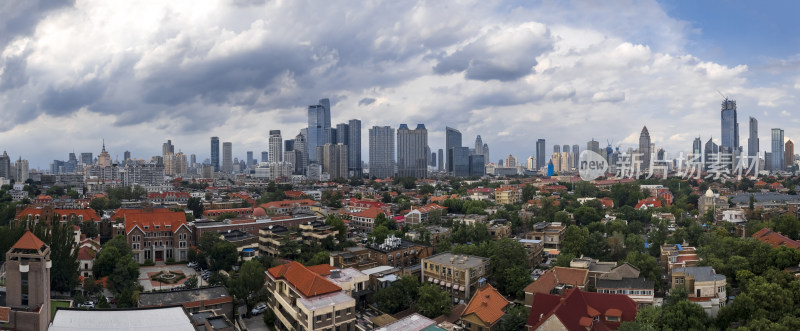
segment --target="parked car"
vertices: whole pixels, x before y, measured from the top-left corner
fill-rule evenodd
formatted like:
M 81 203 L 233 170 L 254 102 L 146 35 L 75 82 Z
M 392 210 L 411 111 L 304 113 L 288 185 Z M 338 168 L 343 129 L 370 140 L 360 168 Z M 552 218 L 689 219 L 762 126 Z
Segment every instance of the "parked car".
M 263 303 L 261 303 L 257 305 L 251 310 L 251 314 L 256 315 L 263 313 L 265 310 L 266 312 L 267 306 Z
M 188 267 L 193 268 L 197 267 L 199 265 L 195 262 L 189 262 L 187 265 Z
M 95 303 L 92 301 L 88 301 L 86 302 L 77 306 L 80 308 L 87 308 L 94 309 L 95 307 Z

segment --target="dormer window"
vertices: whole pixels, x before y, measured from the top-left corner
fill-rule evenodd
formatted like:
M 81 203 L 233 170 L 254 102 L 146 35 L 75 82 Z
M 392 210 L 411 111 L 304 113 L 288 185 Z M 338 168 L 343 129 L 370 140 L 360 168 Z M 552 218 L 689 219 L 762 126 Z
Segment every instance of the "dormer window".
M 155 229 L 159 229 L 161 227 L 159 225 L 155 225 L 154 227 Z
M 145 230 L 149 229 L 149 226 L 145 225 L 144 228 Z

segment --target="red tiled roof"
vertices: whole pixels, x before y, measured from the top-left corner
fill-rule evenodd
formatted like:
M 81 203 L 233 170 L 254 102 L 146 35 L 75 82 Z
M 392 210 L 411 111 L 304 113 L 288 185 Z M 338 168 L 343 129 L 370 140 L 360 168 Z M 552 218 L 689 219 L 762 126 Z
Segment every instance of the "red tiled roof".
M 661 207 L 661 201 L 657 199 L 653 198 L 646 198 L 639 201 L 636 206 L 635 209 L 640 209 L 643 205 L 647 205 L 649 207 L 653 206 L 651 207 L 657 208 Z
M 143 232 L 165 231 L 176 232 L 181 226 L 186 224 L 186 216 L 184 212 L 173 212 L 168 210 L 156 212 L 156 210 L 150 211 L 140 210 L 129 210 L 124 213 L 125 234 L 129 233 L 134 227 L 139 227 Z
M 341 291 L 341 288 L 303 265 L 295 261 L 291 261 L 285 264 L 268 269 L 268 273 L 275 279 L 284 279 L 293 286 L 306 297 L 311 297 L 334 292 Z
M 30 230 L 26 230 L 22 237 L 10 248 L 14 249 L 35 250 L 40 250 L 46 244 L 33 234 Z
M 537 293 L 534 297 L 535 303 L 531 309 L 527 325 L 531 329 L 535 329 L 554 315 L 567 330 L 584 330 L 591 326 L 593 330 L 606 330 L 617 329 L 622 322 L 635 320 L 638 305 L 626 295 L 585 292 L 575 289 L 569 289 L 563 298 L 556 295 Z M 606 317 L 620 317 L 619 321 L 614 322 L 608 321 Z M 596 316 L 597 322 L 592 323 Z
M 327 264 L 320 264 L 318 265 L 308 266 L 307 268 L 312 271 L 322 276 L 327 276 L 331 274 L 330 270 L 337 269 Z
M 68 215 L 75 215 L 76 217 L 83 216 L 83 220 L 86 221 L 92 220 L 95 221 L 100 221 L 101 219 L 97 214 L 94 209 L 54 209 L 53 213 L 61 216 Z M 24 219 L 29 216 L 33 218 L 38 214 L 41 218 L 43 211 L 43 209 L 31 206 L 29 206 L 21 211 L 17 213 L 17 219 Z
M 488 284 L 487 284 L 476 291 L 461 316 L 464 317 L 471 314 L 474 314 L 487 325 L 492 325 L 498 321 L 505 313 L 505 308 L 510 304 L 508 300 L 499 293 L 495 288 Z
M 369 208 L 359 212 L 351 215 L 358 217 L 361 217 L 373 219 L 377 217 L 380 213 L 384 213 L 385 212 L 381 209 L 372 207 L 374 208 Z
M 307 199 L 302 199 L 298 200 L 290 200 L 274 201 L 262 204 L 259 206 L 267 209 L 274 208 L 290 208 L 296 206 L 310 206 L 316 204 L 317 202 L 313 200 Z
M 549 293 L 555 287 L 560 284 L 565 284 L 575 286 L 584 286 L 588 280 L 588 269 L 583 269 L 560 267 L 555 267 L 547 271 L 535 281 L 527 286 L 523 291 L 527 293 Z
M 79 260 L 92 260 L 94 259 L 96 255 L 96 251 L 92 249 L 87 246 L 82 246 L 79 250 L 77 258 Z
M 796 249 L 800 249 L 800 242 L 791 239 L 783 235 L 778 232 L 775 232 L 768 228 L 763 228 L 752 235 L 752 237 L 764 243 L 766 243 L 776 248 L 780 246 L 784 246 Z

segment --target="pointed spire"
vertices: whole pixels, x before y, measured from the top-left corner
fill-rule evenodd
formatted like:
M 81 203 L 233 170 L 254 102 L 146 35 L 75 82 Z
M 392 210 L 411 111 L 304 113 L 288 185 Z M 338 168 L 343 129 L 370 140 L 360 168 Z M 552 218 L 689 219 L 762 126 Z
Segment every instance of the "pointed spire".
M 104 138 L 102 141 L 102 152 L 105 152 L 106 151 L 104 142 Z

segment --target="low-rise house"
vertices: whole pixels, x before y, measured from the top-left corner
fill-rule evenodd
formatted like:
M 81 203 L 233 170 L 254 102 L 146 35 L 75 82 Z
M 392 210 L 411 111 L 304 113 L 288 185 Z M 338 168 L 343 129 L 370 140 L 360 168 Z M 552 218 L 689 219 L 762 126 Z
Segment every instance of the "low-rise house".
M 500 205 L 510 204 L 514 204 L 518 203 L 521 199 L 522 195 L 522 190 L 516 186 L 502 186 L 495 190 L 494 194 L 495 198 L 495 202 Z
M 365 233 L 370 233 L 374 230 L 375 224 L 375 219 L 381 214 L 387 215 L 381 208 L 371 208 L 354 213 L 348 213 L 348 219 L 347 223 L 350 228 L 356 229 Z
M 370 258 L 371 251 L 367 248 L 358 246 L 353 247 L 347 247 L 341 252 L 330 252 L 330 265 L 336 268 L 342 269 L 347 268 L 355 268 L 361 270 L 372 268 L 377 266 L 377 262 Z
M 432 203 L 425 206 L 414 208 L 409 212 L 405 214 L 405 221 L 406 225 L 414 225 L 428 223 L 429 219 L 430 212 L 434 211 L 438 211 L 443 214 L 447 208 L 434 203 Z
M 340 330 L 355 330 L 356 315 L 355 310 L 356 301 L 344 292 L 342 288 L 297 262 L 293 261 L 285 264 L 268 269 L 267 276 L 266 288 L 269 293 L 267 305 L 276 316 L 275 323 L 280 329 L 301 330 L 323 330 L 327 329 Z
M 361 307 L 366 307 L 366 297 L 372 292 L 369 286 L 370 276 L 354 268 L 350 268 L 338 269 L 326 264 L 311 266 L 307 267 L 338 286 L 348 295 L 356 300 L 356 306 Z
M 753 238 L 762 242 L 770 245 L 776 248 L 781 246 L 785 246 L 791 248 L 800 249 L 800 241 L 796 241 L 789 238 L 783 235 L 768 228 L 763 228 L 752 235 Z
M 498 240 L 503 238 L 507 238 L 511 236 L 511 224 L 508 220 L 502 219 L 496 219 L 489 222 L 488 230 L 492 240 Z
M 689 246 L 685 246 L 678 244 L 673 245 L 663 245 L 661 248 L 661 254 L 660 256 L 662 269 L 669 275 L 674 268 L 695 266 L 699 263 L 700 259 L 696 252 L 696 248 Z
M 301 211 L 310 212 L 312 207 L 319 204 L 319 202 L 313 200 L 307 199 L 301 199 L 299 200 L 286 200 L 269 202 L 261 205 L 259 206 L 263 208 L 270 214 L 275 215 L 290 215 Z
M 645 210 L 657 208 L 661 208 L 662 206 L 661 200 L 652 197 L 648 197 L 639 201 L 635 207 L 635 209 L 640 210 Z
M 596 291 L 599 293 L 618 294 L 622 294 L 626 295 L 636 302 L 639 308 L 653 305 L 654 301 L 654 282 L 641 277 L 639 269 L 628 263 L 624 263 L 605 274 L 601 275 L 596 284 Z
M 588 270 L 589 284 L 596 287 L 597 279 L 601 276 L 609 272 L 617 266 L 617 262 L 602 262 L 598 260 L 587 257 L 582 256 L 579 258 L 573 259 L 570 263 L 570 267 L 573 268 L 584 269 Z
M 218 287 L 212 287 L 162 292 L 144 292 L 139 295 L 138 307 L 142 308 L 181 305 L 190 313 L 195 313 L 207 310 L 211 310 L 220 315 L 226 316 L 230 319 L 234 318 L 233 298 L 228 292 L 226 288 L 220 286 Z
M 421 265 L 422 271 L 422 282 L 432 283 L 439 286 L 449 294 L 454 302 L 467 302 L 472 296 L 486 281 L 486 277 L 488 277 L 490 260 L 482 257 L 466 255 L 457 255 L 447 252 L 445 252 L 422 259 Z
M 419 265 L 421 260 L 429 256 L 433 253 L 433 247 L 404 240 L 391 235 L 381 244 L 377 244 L 367 245 L 366 248 L 370 250 L 369 257 L 376 265 L 383 265 L 396 267 L 404 270 L 404 275 L 408 270 L 408 273 L 415 273 L 419 272 Z
M 140 264 L 148 260 L 157 262 L 172 259 L 176 261 L 185 261 L 188 255 L 188 251 L 192 244 L 192 231 L 187 224 L 185 212 L 174 212 L 164 209 L 153 209 L 148 207 L 143 209 L 133 209 L 125 210 L 122 217 L 124 222 L 126 239 L 133 252 L 134 259 Z
M 521 239 L 517 240 L 525 247 L 527 254 L 529 266 L 535 267 L 542 263 L 544 259 L 544 246 L 541 240 Z
M 542 222 L 534 224 L 534 230 L 526 234 L 526 239 L 538 240 L 542 241 L 546 249 L 560 249 L 566 229 L 566 227 L 559 222 Z
M 587 292 L 576 289 L 569 289 L 564 296 L 536 293 L 536 305 L 531 309 L 526 326 L 528 331 L 539 330 L 560 330 L 575 331 L 598 330 L 613 330 L 618 329 L 621 323 L 635 320 L 637 309 L 636 303 L 628 297 L 623 295 Z
M 77 256 L 78 261 L 80 265 L 80 269 L 79 272 L 81 276 L 85 278 L 89 277 L 93 275 L 93 264 L 96 257 L 98 251 L 91 246 L 83 246 L 79 248 Z
M 677 268 L 672 271 L 671 278 L 671 289 L 681 287 L 685 288 L 690 301 L 701 305 L 709 316 L 715 317 L 720 309 L 725 305 L 727 300 L 726 287 L 726 276 L 717 274 L 711 266 L 696 266 L 694 267 Z
M 490 331 L 499 329 L 499 322 L 507 310 L 510 306 L 510 302 L 498 292 L 495 288 L 487 284 L 477 290 L 470 300 L 461 316 L 462 323 L 466 330 L 475 331 L 481 331 L 485 330 Z
M 281 256 L 280 248 L 285 238 L 289 238 L 290 234 L 289 230 L 285 226 L 277 225 L 271 225 L 259 230 L 259 251 L 262 256 Z
M 464 223 L 462 224 L 469 225 L 474 225 L 477 223 L 485 223 L 489 220 L 487 215 L 468 214 L 466 215 L 460 215 L 453 218 L 453 222 Z
M 588 269 L 583 269 L 560 267 L 555 267 L 548 270 L 535 281 L 527 286 L 524 290 L 525 296 L 525 305 L 529 307 L 533 305 L 535 294 L 539 293 L 544 294 L 553 294 L 562 295 L 564 291 L 572 288 L 585 289 L 588 283 Z
M 371 291 L 376 292 L 381 289 L 388 287 L 392 283 L 398 280 L 402 275 L 402 269 L 396 268 L 389 266 L 379 266 L 372 268 L 361 271 L 369 277 L 369 282 L 368 287 Z
M 243 261 L 249 260 L 255 257 L 259 256 L 259 238 L 249 233 L 237 230 L 231 230 L 220 234 L 220 238 L 235 245 L 239 254 Z

